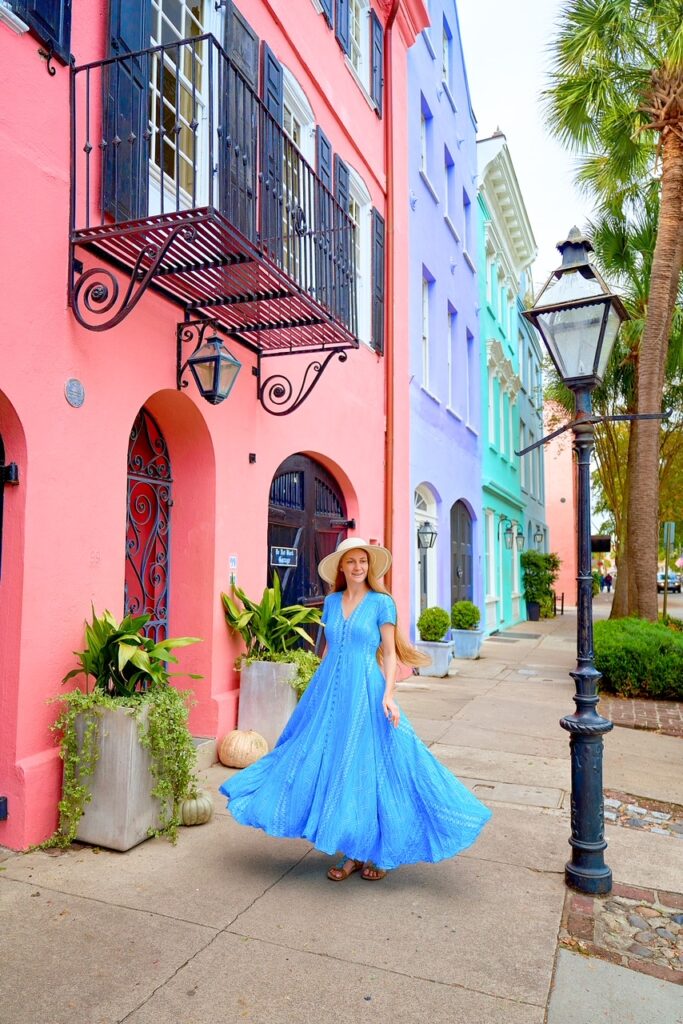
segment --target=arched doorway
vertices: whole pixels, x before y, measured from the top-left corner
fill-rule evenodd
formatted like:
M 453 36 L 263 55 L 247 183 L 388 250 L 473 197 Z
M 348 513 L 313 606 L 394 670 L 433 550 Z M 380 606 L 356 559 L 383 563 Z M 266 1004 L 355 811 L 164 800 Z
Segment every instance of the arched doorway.
M 138 413 L 130 435 L 127 470 L 127 512 L 124 610 L 126 614 L 150 614 L 150 619 L 145 628 L 145 633 L 158 641 L 168 636 L 168 604 L 170 525 L 170 511 L 172 504 L 172 482 L 170 461 L 166 441 L 156 421 L 144 407 Z
M 450 517 L 451 549 L 451 605 L 460 600 L 473 600 L 473 563 L 472 540 L 472 518 L 467 507 L 463 501 L 457 500 L 451 508 Z
M 342 492 L 336 480 L 323 466 L 308 456 L 296 454 L 283 462 L 278 468 L 271 484 L 269 504 L 268 537 L 268 581 L 272 582 L 273 573 L 277 567 L 282 585 L 284 603 L 322 604 L 324 594 L 323 583 L 317 572 L 317 565 L 324 556 L 334 551 L 339 541 L 347 536 L 346 506 Z

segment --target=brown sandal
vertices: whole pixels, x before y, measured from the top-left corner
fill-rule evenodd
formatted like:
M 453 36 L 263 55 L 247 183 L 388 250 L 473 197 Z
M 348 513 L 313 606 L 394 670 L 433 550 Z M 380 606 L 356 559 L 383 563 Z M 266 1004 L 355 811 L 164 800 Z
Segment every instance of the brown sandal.
M 376 866 L 371 863 L 366 863 L 361 873 L 361 877 L 363 880 L 376 881 L 383 879 L 386 875 L 387 871 L 376 867 Z
M 329 869 L 327 873 L 328 879 L 337 882 L 345 880 L 353 873 L 363 868 L 363 861 L 360 861 L 345 857 L 342 857 L 339 862 Z M 338 872 L 338 874 L 333 874 L 333 872 Z

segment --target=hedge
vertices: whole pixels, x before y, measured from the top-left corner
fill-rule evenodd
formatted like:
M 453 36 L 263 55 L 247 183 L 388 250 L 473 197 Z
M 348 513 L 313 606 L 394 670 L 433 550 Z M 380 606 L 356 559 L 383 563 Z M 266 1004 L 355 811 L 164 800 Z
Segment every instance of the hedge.
M 633 618 L 599 621 L 594 624 L 595 667 L 602 673 L 601 689 L 628 697 L 674 700 L 683 700 L 683 633 L 662 623 Z

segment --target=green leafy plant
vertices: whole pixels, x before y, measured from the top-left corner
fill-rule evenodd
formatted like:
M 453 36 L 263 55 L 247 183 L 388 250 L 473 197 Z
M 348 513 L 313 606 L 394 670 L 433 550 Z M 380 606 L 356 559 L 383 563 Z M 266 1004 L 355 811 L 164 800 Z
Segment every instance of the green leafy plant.
M 423 610 L 417 621 L 417 627 L 420 637 L 423 642 L 438 642 L 442 641 L 450 625 L 450 617 L 447 611 L 437 605 Z
M 600 591 L 600 587 L 601 573 L 597 570 L 593 570 L 591 574 L 592 576 L 592 592 L 593 596 L 597 595 Z
M 527 603 L 539 603 L 543 617 L 552 617 L 554 613 L 554 598 L 553 585 L 559 573 L 561 561 L 556 553 L 545 553 L 530 549 L 523 552 L 520 558 L 523 574 L 523 586 L 524 598 Z
M 658 699 L 683 700 L 683 634 L 663 623 L 634 618 L 596 621 L 594 628 L 595 665 L 602 675 L 599 688 L 626 696 Z
M 88 780 L 93 775 L 99 755 L 99 743 L 102 715 L 105 709 L 128 708 L 136 719 L 140 741 L 150 751 L 151 769 L 155 782 L 152 793 L 160 802 L 160 827 L 150 831 L 154 835 L 165 835 L 174 843 L 180 823 L 180 803 L 197 792 L 195 776 L 196 753 L 188 725 L 188 692 L 171 687 L 167 661 L 176 662 L 171 649 L 197 642 L 197 638 L 182 637 L 156 642 L 138 632 L 149 620 L 149 616 L 126 616 L 119 624 L 108 610 L 99 618 L 93 610 L 93 621 L 86 625 L 86 648 L 75 653 L 80 665 L 64 677 L 63 683 L 82 673 L 95 681 L 92 689 L 75 689 L 56 698 L 63 708 L 51 729 L 60 737 L 60 756 L 63 762 L 63 786 L 59 809 L 59 825 L 56 833 L 42 844 L 43 848 L 68 846 L 76 837 L 80 821 L 91 795 Z
M 83 650 L 74 652 L 80 666 L 66 674 L 62 681 L 64 683 L 81 674 L 86 675 L 86 690 L 88 677 L 92 677 L 95 686 L 115 698 L 128 697 L 156 683 L 164 685 L 169 682 L 168 662 L 178 663 L 171 651 L 200 641 L 197 637 L 170 638 L 156 642 L 141 632 L 151 616 L 147 614 L 135 617 L 128 614 L 119 624 L 107 609 L 99 618 L 92 607 L 92 622 L 85 625 L 86 646 Z
M 468 600 L 462 600 L 457 602 L 452 606 L 451 615 L 451 624 L 453 628 L 463 630 L 476 630 L 479 625 L 481 615 L 478 606 Z
M 253 602 L 239 587 L 233 587 L 233 595 L 243 604 L 241 609 L 227 593 L 221 593 L 221 599 L 228 628 L 240 635 L 246 646 L 246 658 L 254 660 L 275 660 L 274 655 L 291 654 L 302 641 L 312 646 L 313 640 L 304 627 L 308 625 L 316 625 L 320 622 L 321 614 L 319 609 L 296 604 L 283 607 L 280 579 L 275 572 L 272 587 L 265 587 L 260 603 Z

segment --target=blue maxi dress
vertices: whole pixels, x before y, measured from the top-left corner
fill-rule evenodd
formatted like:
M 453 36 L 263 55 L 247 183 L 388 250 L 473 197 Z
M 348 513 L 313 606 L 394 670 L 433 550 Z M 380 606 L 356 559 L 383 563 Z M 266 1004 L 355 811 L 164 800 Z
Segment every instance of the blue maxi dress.
M 391 596 L 370 591 L 346 619 L 342 613 L 341 591 L 326 596 L 322 617 L 328 651 L 271 753 L 220 785 L 232 815 L 239 823 L 262 829 L 272 836 L 308 839 L 317 849 L 329 854 L 341 852 L 351 859 L 370 860 L 383 870 L 421 861 L 434 862 L 453 856 L 473 843 L 492 813 L 429 752 L 403 714 L 397 728 L 388 721 L 381 706 L 386 682 L 376 659 L 383 624 L 396 622 L 396 608 Z

